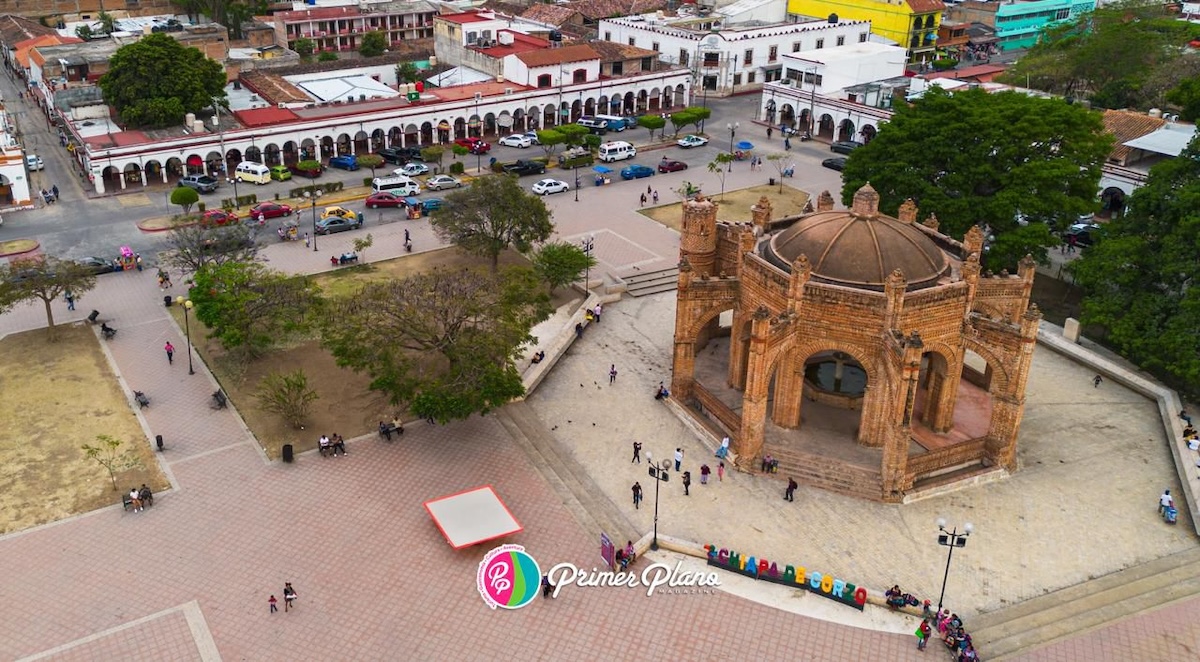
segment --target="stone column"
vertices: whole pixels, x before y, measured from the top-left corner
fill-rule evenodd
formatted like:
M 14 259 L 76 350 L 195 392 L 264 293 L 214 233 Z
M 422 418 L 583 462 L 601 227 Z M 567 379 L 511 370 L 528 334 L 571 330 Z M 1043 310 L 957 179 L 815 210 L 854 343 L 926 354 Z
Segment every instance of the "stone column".
M 1003 393 L 994 397 L 991 424 L 986 445 L 987 457 L 995 464 L 1011 472 L 1016 469 L 1016 452 L 1017 436 L 1023 416 L 1026 385 L 1036 343 L 1036 336 L 1042 313 L 1034 303 L 1022 316 L 1020 325 L 1021 343 L 1019 353 L 1012 362 L 1008 380 Z
M 691 318 L 690 309 L 692 305 L 690 286 L 693 275 L 692 268 L 686 257 L 680 260 L 678 268 L 677 303 L 677 311 L 675 323 L 671 386 L 672 394 L 682 403 L 691 397 L 695 365 L 695 338 L 688 328 L 688 322 Z
M 757 230 L 760 235 L 766 234 L 769 230 L 772 219 L 772 206 L 770 200 L 765 196 L 761 196 L 758 202 L 751 208 L 752 220 L 752 224 Z
M 770 311 L 764 306 L 760 306 L 755 312 L 752 319 L 748 376 L 746 387 L 743 397 L 742 418 L 740 433 L 737 438 L 735 450 L 739 458 L 745 458 L 750 464 L 741 464 L 743 470 L 754 470 L 763 445 L 769 380 L 766 351 L 770 332 Z
M 729 359 L 727 375 L 727 385 L 738 390 L 745 390 L 746 372 L 746 364 L 748 360 L 748 349 L 743 339 L 745 333 L 746 321 L 749 316 L 739 308 L 734 307 L 730 335 Z
M 800 424 L 803 395 L 803 384 L 802 358 L 797 358 L 794 352 L 789 352 L 781 358 L 775 371 L 774 407 L 772 414 L 772 419 L 775 424 L 785 428 L 797 428 Z

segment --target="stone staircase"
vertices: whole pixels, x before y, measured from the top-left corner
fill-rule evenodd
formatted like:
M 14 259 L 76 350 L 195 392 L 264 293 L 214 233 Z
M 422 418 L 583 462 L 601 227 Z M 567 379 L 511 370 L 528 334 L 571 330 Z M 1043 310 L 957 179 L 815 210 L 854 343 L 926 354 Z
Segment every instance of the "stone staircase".
M 635 297 L 675 290 L 678 283 L 678 266 L 671 266 L 666 268 L 644 271 L 634 271 L 623 275 L 622 279 L 626 285 L 626 290 L 630 295 Z
M 1200 594 L 1200 549 L 1191 549 L 1040 596 L 1000 610 L 975 617 L 966 623 L 981 658 L 992 661 L 1012 659 L 1017 655 L 1070 636 L 1076 636 L 1131 616 Z
M 566 451 L 560 448 L 548 429 L 528 404 L 522 401 L 510 403 L 496 412 L 496 418 L 529 458 L 532 464 L 560 497 L 564 505 L 590 535 L 605 532 L 616 545 L 621 546 L 625 540 L 636 540 L 641 535 L 619 510 L 594 483 L 584 468 Z
M 859 498 L 877 501 L 881 500 L 880 487 L 882 479 L 880 472 L 832 460 L 827 457 L 809 454 L 797 450 L 766 445 L 762 453 L 771 455 L 779 461 L 778 476 L 785 481 L 788 476 L 795 478 L 798 483 L 815 487 L 825 490 Z

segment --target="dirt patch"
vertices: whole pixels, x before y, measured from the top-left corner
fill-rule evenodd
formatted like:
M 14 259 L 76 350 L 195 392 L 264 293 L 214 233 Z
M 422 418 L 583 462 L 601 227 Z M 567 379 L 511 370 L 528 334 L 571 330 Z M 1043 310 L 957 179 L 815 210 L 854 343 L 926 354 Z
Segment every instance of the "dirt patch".
M 18 239 L 0 242 L 0 257 L 4 257 L 24 254 L 39 248 L 40 244 L 36 241 L 32 239 Z
M 193 343 L 269 457 L 279 458 L 283 444 L 292 444 L 297 452 L 315 448 L 321 433 L 338 434 L 350 438 L 377 430 L 378 422 L 398 417 L 405 421 L 414 418 L 406 411 L 398 411 L 382 396 L 369 389 L 370 377 L 336 365 L 332 355 L 322 347 L 316 338 L 301 339 L 288 346 L 280 347 L 253 361 L 233 360 L 217 341 L 208 339 L 202 327 L 192 320 Z M 327 295 L 351 294 L 365 283 L 397 279 L 438 268 L 477 268 L 483 266 L 479 258 L 453 247 L 326 272 L 313 277 Z M 253 395 L 261 379 L 274 371 L 290 372 L 301 368 L 308 377 L 310 385 L 320 396 L 314 403 L 304 430 L 296 430 L 275 414 L 260 410 Z M 507 251 L 500 258 L 501 266 L 529 264 L 519 253 Z M 557 307 L 575 299 L 573 291 L 564 290 L 555 294 L 551 304 Z M 183 327 L 182 309 L 171 307 L 178 324 Z M 363 255 L 369 260 L 369 251 Z
M 751 208 L 764 196 L 772 203 L 772 217 L 776 219 L 801 213 L 809 198 L 807 193 L 784 185 L 782 195 L 779 186 L 763 185 L 726 192 L 724 196 L 717 194 L 712 197 L 720 204 L 718 220 L 741 222 L 749 222 L 751 218 Z M 652 208 L 642 209 L 641 213 L 655 221 L 678 231 L 682 231 L 682 202 Z
M 157 492 L 170 486 L 160 471 L 152 450 L 91 329 L 79 324 L 57 327 L 57 342 L 47 342 L 45 329 L 10 335 L 0 340 L 0 401 L 5 402 L 0 414 L 0 428 L 10 431 L 0 441 L 0 534 L 19 530 L 121 502 L 121 493 L 144 482 Z M 118 474 L 118 490 L 114 491 L 106 469 L 83 455 L 82 443 L 97 445 L 96 434 L 106 434 L 122 440 L 141 461 L 142 467 Z

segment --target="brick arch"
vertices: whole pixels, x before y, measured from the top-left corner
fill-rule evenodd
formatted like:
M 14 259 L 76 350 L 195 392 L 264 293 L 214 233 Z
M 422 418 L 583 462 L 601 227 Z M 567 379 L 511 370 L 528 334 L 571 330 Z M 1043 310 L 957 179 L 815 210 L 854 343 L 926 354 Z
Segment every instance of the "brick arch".
M 934 342 L 930 343 L 926 343 L 921 354 L 930 353 L 934 353 L 939 355 L 946 361 L 947 367 L 947 374 L 959 374 L 961 367 L 961 361 L 957 359 L 959 351 L 948 344 L 943 342 Z
M 714 302 L 700 311 L 694 322 L 689 325 L 685 331 L 685 335 L 686 341 L 694 343 L 700 332 L 713 318 L 728 310 L 734 311 L 736 317 L 737 302 L 731 299 L 729 302 Z
M 994 321 L 1008 321 L 1007 315 L 997 307 L 985 302 L 974 301 L 971 310 L 981 314 Z
M 965 337 L 964 340 L 963 349 L 972 351 L 983 358 L 988 367 L 992 369 L 992 376 L 994 387 L 988 390 L 992 393 L 1008 393 L 1009 377 L 1006 364 L 996 353 L 978 341 Z M 959 376 L 961 380 L 961 370 L 965 364 L 965 359 L 959 367 Z
M 871 356 L 870 347 L 857 347 L 852 350 L 848 344 L 834 341 L 829 342 L 812 340 L 798 344 L 784 342 L 768 349 L 766 362 L 768 376 L 773 377 L 779 363 L 786 355 L 794 354 L 802 361 L 817 353 L 829 351 L 845 353 L 858 362 L 866 373 L 868 385 L 874 384 L 880 376 L 880 369 L 877 361 L 868 363 L 862 360 L 862 355 Z M 878 359 L 878 355 L 871 358 Z

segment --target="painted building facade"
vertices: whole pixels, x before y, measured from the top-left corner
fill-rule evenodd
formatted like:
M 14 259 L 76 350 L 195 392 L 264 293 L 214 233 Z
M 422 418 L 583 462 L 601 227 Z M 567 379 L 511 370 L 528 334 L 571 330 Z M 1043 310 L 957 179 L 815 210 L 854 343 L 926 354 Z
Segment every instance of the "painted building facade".
M 934 60 L 938 29 L 945 6 L 941 0 L 789 0 L 788 11 L 792 14 L 808 16 L 827 16 L 834 14 L 843 19 L 869 21 L 873 32 L 906 48 L 909 62 Z

